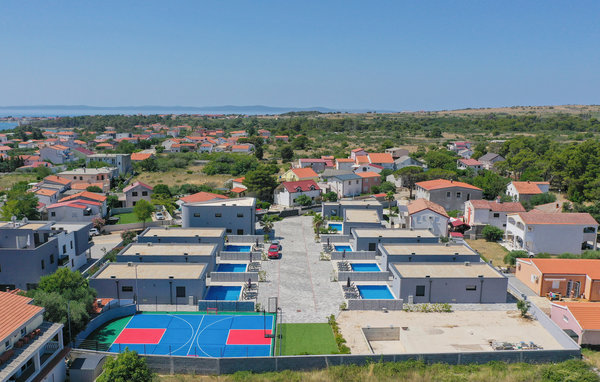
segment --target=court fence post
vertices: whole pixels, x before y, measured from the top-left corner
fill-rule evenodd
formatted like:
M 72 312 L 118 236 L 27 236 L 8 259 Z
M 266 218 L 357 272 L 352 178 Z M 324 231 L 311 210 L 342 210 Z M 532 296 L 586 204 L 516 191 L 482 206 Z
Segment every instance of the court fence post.
M 172 355 L 171 350 L 171 345 L 169 345 L 169 356 L 171 356 Z

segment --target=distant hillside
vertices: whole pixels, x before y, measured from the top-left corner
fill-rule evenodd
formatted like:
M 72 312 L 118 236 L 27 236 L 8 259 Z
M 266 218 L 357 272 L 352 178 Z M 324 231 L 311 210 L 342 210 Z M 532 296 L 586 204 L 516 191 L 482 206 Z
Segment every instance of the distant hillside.
M 459 115 L 472 115 L 501 114 L 511 115 L 554 114 L 562 113 L 567 114 L 591 114 L 598 115 L 600 112 L 600 105 L 558 105 L 554 106 L 518 106 L 494 108 L 472 108 L 453 110 L 446 110 L 427 112 L 408 112 L 412 114 Z

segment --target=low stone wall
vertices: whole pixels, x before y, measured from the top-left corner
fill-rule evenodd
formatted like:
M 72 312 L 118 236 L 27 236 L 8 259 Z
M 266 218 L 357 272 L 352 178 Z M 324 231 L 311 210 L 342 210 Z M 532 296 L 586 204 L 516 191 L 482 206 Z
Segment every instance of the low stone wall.
M 210 282 L 247 282 L 249 278 L 253 282 L 258 282 L 258 272 L 211 272 L 210 277 Z
M 144 357 L 150 369 L 160 374 L 194 374 L 211 375 L 230 374 L 240 371 L 250 371 L 255 373 L 288 370 L 308 370 L 323 369 L 337 365 L 363 365 L 376 362 L 399 362 L 413 360 L 420 360 L 427 364 L 442 363 L 453 365 L 468 364 L 481 364 L 493 361 L 512 363 L 522 362 L 529 363 L 543 363 L 560 362 L 570 359 L 581 359 L 581 354 L 579 350 L 516 350 L 506 351 L 447 353 L 408 354 L 366 355 L 314 355 L 240 358 L 210 358 L 150 355 Z M 73 349 L 71 353 L 72 357 L 80 357 L 90 354 L 101 354 L 115 357 L 114 353 L 99 352 L 77 349 Z
M 351 236 L 349 235 L 333 234 L 322 234 L 321 236 L 320 234 L 320 239 L 321 243 L 326 244 L 328 239 L 331 244 L 336 243 L 346 243 L 350 242 L 351 238 Z
M 363 333 L 365 337 L 368 341 L 398 341 L 400 338 L 400 327 L 389 327 L 371 328 L 362 328 Z
M 93 319 L 89 322 L 84 331 L 80 332 L 75 339 L 75 346 L 79 346 L 83 340 L 85 340 L 92 332 L 100 327 L 106 323 L 112 320 L 123 317 L 132 315 L 136 313 L 136 306 L 133 304 L 124 306 L 114 307 L 104 312 Z
M 385 309 L 390 310 L 403 310 L 403 299 L 386 299 L 382 300 L 370 299 L 352 299 L 348 300 L 347 309 L 350 310 L 378 310 L 380 311 Z
M 334 251 L 330 252 L 331 260 L 376 260 L 376 251 L 359 251 L 345 252 L 344 256 L 344 252 Z
M 238 312 L 236 311 L 245 312 L 251 312 L 255 311 L 255 301 L 228 301 L 206 300 L 198 300 L 198 309 L 201 313 L 207 311 L 207 308 L 216 308 L 220 312 Z
M 346 281 L 349 277 L 351 281 L 389 281 L 390 274 L 388 271 L 382 272 L 362 272 L 342 271 L 338 271 L 338 281 Z
M 231 260 L 242 261 L 250 261 L 250 252 L 232 252 L 220 251 L 220 257 L 221 261 Z M 260 261 L 262 257 L 262 253 L 258 251 L 252 251 L 252 261 Z
M 237 243 L 255 244 L 258 240 L 258 243 L 264 243 L 264 236 L 262 235 L 227 235 L 227 240 L 229 241 L 225 244 L 239 244 Z

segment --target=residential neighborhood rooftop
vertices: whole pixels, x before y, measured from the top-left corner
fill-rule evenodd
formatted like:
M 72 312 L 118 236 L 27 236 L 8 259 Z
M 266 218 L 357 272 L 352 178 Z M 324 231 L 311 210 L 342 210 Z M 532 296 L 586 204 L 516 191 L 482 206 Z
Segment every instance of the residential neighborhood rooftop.
M 598 226 L 598 222 L 588 213 L 552 213 L 542 212 L 538 210 L 532 210 L 528 212 L 519 212 L 509 215 L 512 216 L 517 215 L 522 219 L 524 223 L 529 225 L 566 224 Z
M 573 274 L 586 275 L 595 280 L 600 280 L 600 261 L 596 259 L 568 259 L 552 258 L 548 259 L 536 258 L 518 258 L 517 262 L 532 263 L 542 274 Z
M 370 237 L 393 238 L 421 238 L 433 238 L 438 237 L 430 231 L 426 229 L 413 230 L 405 229 L 384 229 L 358 228 L 353 230 L 357 237 Z
M 389 255 L 447 255 L 451 256 L 456 255 L 471 255 L 476 253 L 464 244 L 460 245 L 432 244 L 382 244 L 383 247 Z
M 430 263 L 424 262 L 418 263 L 412 262 L 410 263 L 392 263 L 392 266 L 400 273 L 401 277 L 410 278 L 422 278 L 428 276 L 438 278 L 476 278 L 480 276 L 488 278 L 503 278 L 504 276 L 497 272 L 494 268 L 483 262 L 477 263 L 470 262 L 450 263 Z
M 171 263 L 167 264 L 161 263 L 137 263 L 131 266 L 126 263 L 110 263 L 93 277 L 97 279 L 109 279 L 113 278 L 120 279 L 186 279 L 196 279 L 201 277 L 205 268 L 205 264 L 201 263 L 195 263 L 177 264 Z
M 526 211 L 520 202 L 506 202 L 492 201 L 480 199 L 478 200 L 470 200 L 469 202 L 477 209 L 488 209 L 495 212 L 524 212 Z
M 440 206 L 439 204 L 435 203 L 423 198 L 421 198 L 411 202 L 407 205 L 408 213 L 411 215 L 424 210 L 428 209 L 441 215 L 447 217 L 449 217 L 444 207 Z
M 216 248 L 216 244 L 203 243 L 193 244 L 179 244 L 175 243 L 161 244 L 155 244 L 149 245 L 146 243 L 134 243 L 120 255 L 134 255 L 138 254 L 142 256 L 159 256 L 166 255 L 181 256 L 185 254 L 193 256 L 207 256 L 212 254 Z
M 203 202 L 197 202 L 185 203 L 188 204 L 196 205 L 215 206 L 254 206 L 256 202 L 255 198 L 249 197 L 244 197 L 240 198 L 224 199 L 215 200 L 211 200 Z
M 377 211 L 372 209 L 371 210 L 367 209 L 349 209 L 345 211 L 345 222 L 352 223 L 360 222 L 367 223 L 380 223 L 381 220 Z
M 225 231 L 225 228 L 170 228 L 166 229 L 161 227 L 148 227 L 142 235 L 146 237 L 156 236 L 159 237 L 222 237 Z
M 594 302 L 574 302 L 556 301 L 551 303 L 553 304 L 565 307 L 572 313 L 582 330 L 600 330 L 600 303 Z
M 539 186 L 540 185 L 549 185 L 549 182 L 522 181 L 513 181 L 512 183 L 515 188 L 519 194 L 532 195 L 539 194 L 543 193 Z
M 18 330 L 22 327 L 35 316 L 44 310 L 43 308 L 32 304 L 33 299 L 28 297 L 22 296 L 15 293 L 0 292 L 0 340 L 3 340 Z
M 415 185 L 421 187 L 426 190 L 433 190 L 449 188 L 456 187 L 466 188 L 476 190 L 481 190 L 481 189 L 472 185 L 462 182 L 450 180 L 442 179 L 435 179 L 437 180 L 432 180 L 420 182 L 415 183 Z

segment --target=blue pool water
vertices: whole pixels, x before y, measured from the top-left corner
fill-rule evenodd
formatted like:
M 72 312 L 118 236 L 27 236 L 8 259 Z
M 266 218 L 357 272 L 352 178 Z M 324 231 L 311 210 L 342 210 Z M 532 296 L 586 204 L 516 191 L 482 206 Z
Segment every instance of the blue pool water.
M 217 272 L 246 272 L 247 267 L 246 264 L 236 264 L 222 263 L 217 265 Z
M 250 252 L 251 248 L 251 246 L 247 245 L 225 245 L 224 250 L 224 251 L 231 252 Z
M 341 252 L 345 250 L 347 252 L 352 252 L 352 247 L 349 245 L 334 245 L 335 250 Z
M 343 223 L 329 223 L 328 226 L 332 229 L 334 229 L 338 232 L 342 232 L 343 227 L 342 224 Z
M 386 285 L 357 285 L 360 295 L 362 299 L 394 299 L 394 296 Z
M 352 263 L 351 266 L 352 270 L 356 272 L 379 272 L 380 270 L 379 266 L 377 264 L 373 263 Z
M 238 301 L 241 291 L 241 286 L 210 286 L 206 295 L 205 300 L 215 300 Z

